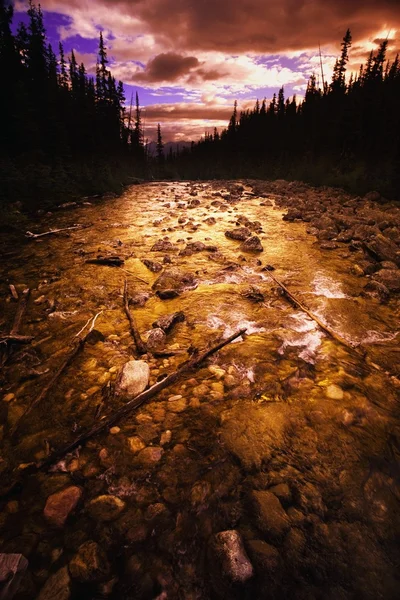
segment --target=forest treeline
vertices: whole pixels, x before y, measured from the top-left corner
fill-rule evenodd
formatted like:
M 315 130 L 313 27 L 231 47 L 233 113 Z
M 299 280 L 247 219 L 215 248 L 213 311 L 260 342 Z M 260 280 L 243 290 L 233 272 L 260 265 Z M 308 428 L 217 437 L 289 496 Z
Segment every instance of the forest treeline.
M 227 128 L 220 133 L 216 131 L 185 150 L 164 157 L 161 129 L 158 125 L 155 156 L 149 156 L 146 150 L 138 95 L 126 104 L 122 82 L 117 82 L 108 67 L 107 51 L 101 33 L 95 75 L 88 74 L 83 63 L 78 64 L 73 50 L 67 56 L 62 45 L 55 50 L 48 44 L 40 6 L 29 4 L 27 25 L 20 24 L 13 34 L 13 7 L 5 0 L 0 0 L 0 198 L 5 203 L 19 201 L 29 210 L 67 198 L 119 190 L 136 177 L 147 178 L 199 179 L 249 177 L 299 179 L 316 184 L 340 185 L 358 193 L 375 188 L 385 195 L 396 198 L 400 192 L 400 64 L 399 57 L 392 61 L 386 59 L 388 40 L 383 41 L 378 51 L 373 53 L 355 76 L 346 74 L 352 37 L 350 31 L 346 32 L 332 78 L 319 84 L 314 73 L 310 78 L 304 100 L 285 99 L 283 87 L 270 103 L 257 101 L 252 110 L 238 112 L 236 103 Z
M 28 25 L 21 24 L 13 35 L 13 7 L 7 2 L 0 0 L 0 64 L 1 82 L 0 105 L 0 193 L 5 200 L 19 200 L 28 208 L 58 201 L 68 196 L 90 194 L 119 189 L 132 176 L 145 174 L 145 148 L 138 95 L 133 106 L 126 110 L 123 83 L 117 82 L 108 68 L 107 50 L 101 33 L 100 37 L 95 78 L 87 74 L 84 63 L 78 64 L 73 50 L 67 58 L 61 43 L 56 51 L 47 43 L 41 8 L 30 2 L 28 12 Z
M 238 113 L 236 103 L 228 126 L 220 135 L 216 130 L 178 158 L 179 171 L 188 178 L 239 177 L 248 176 L 270 178 L 301 179 L 315 184 L 340 185 L 358 193 L 377 188 L 381 193 L 398 198 L 400 193 L 400 66 L 399 55 L 392 61 L 386 60 L 388 40 L 384 40 L 376 53 L 371 52 L 366 64 L 361 66 L 356 76 L 346 74 L 352 38 L 349 29 L 342 41 L 341 54 L 336 62 L 331 80 L 318 85 L 315 73 L 310 77 L 304 100 L 298 104 L 295 97 L 285 100 L 283 87 L 267 106 L 266 100 L 256 102 L 254 109 Z M 325 79 L 323 72 L 320 79 Z

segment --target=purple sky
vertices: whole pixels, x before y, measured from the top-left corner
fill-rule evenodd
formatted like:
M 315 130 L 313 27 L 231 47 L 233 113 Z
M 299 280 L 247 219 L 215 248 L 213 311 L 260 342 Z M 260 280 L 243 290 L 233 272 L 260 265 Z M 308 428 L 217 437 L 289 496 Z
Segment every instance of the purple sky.
M 400 47 L 400 0 L 291 0 L 169 0 L 41 0 L 47 35 L 56 51 L 61 39 L 67 55 L 73 47 L 79 61 L 83 60 L 89 72 L 94 70 L 99 32 L 103 31 L 109 55 L 109 66 L 116 78 L 124 81 L 128 103 L 132 92 L 138 92 L 145 120 L 146 137 L 154 139 L 156 127 L 160 121 L 165 140 L 198 139 L 204 132 L 225 126 L 231 114 L 234 100 L 238 100 L 239 108 L 253 107 L 256 99 L 269 98 L 284 84 L 285 96 L 303 96 L 309 75 L 313 72 L 320 78 L 318 42 L 322 50 L 325 75 L 329 80 L 335 59 L 339 53 L 341 40 L 348 26 L 352 29 L 353 39 L 350 68 L 357 70 L 372 48 L 376 49 L 381 39 L 389 35 L 391 55 Z M 27 3 L 23 0 L 15 0 L 15 23 L 24 19 Z

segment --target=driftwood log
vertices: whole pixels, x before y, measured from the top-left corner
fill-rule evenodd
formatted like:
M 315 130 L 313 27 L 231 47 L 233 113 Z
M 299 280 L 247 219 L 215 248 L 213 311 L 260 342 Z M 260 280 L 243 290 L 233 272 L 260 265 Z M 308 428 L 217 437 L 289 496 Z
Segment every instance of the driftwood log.
M 20 426 L 33 409 L 44 400 L 57 382 L 61 375 L 70 364 L 74 358 L 82 349 L 88 337 L 93 330 L 96 320 L 101 313 L 98 313 L 94 318 L 89 320 L 83 328 L 76 335 L 77 340 L 74 339 L 71 350 L 68 353 L 54 374 L 49 380 L 38 395 L 27 408 L 10 432 L 10 436 L 14 436 L 20 427 Z M 90 322 L 91 320 L 91 325 L 86 333 L 81 337 L 79 337 Z
M 141 337 L 140 333 L 138 329 L 134 318 L 129 308 L 128 287 L 127 281 L 125 278 L 124 285 L 123 299 L 124 305 L 124 309 L 129 322 L 130 326 L 131 333 L 135 343 L 137 350 L 140 355 L 147 353 L 147 348 Z

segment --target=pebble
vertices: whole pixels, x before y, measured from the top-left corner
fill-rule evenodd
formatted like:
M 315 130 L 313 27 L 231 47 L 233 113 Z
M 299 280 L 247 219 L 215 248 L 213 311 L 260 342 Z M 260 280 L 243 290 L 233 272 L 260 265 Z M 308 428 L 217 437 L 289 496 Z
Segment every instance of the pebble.
M 116 373 L 118 371 L 118 367 L 114 366 L 112 366 L 109 370 L 108 372 L 112 374 Z
M 161 460 L 164 450 L 160 447 L 153 446 L 149 446 L 138 453 L 137 459 L 140 464 L 144 466 L 152 466 Z
M 46 301 L 46 297 L 43 295 L 41 295 L 41 296 L 34 300 L 34 304 L 38 305 L 42 304 Z
M 96 358 L 92 358 L 87 360 L 83 363 L 82 368 L 85 371 L 90 371 L 94 369 L 97 365 L 97 360 Z
M 37 600 L 69 600 L 71 593 L 70 587 L 71 579 L 67 567 L 64 567 L 49 577 L 38 595 Z
M 224 393 L 224 384 L 221 382 L 214 382 L 211 384 L 211 388 L 213 391 L 223 395 Z
M 160 442 L 160 446 L 163 446 L 171 442 L 172 437 L 172 433 L 171 430 L 167 430 L 161 434 Z
M 176 413 L 180 413 L 184 411 L 187 407 L 187 400 L 181 396 L 174 396 L 174 397 L 169 398 L 167 407 L 169 411 Z
M 10 402 L 16 398 L 15 394 L 11 393 L 8 393 L 10 394 L 6 394 L 3 398 L 3 401 L 6 402 Z
M 344 396 L 343 389 L 338 386 L 334 384 L 330 384 L 326 389 L 326 397 L 330 399 L 337 400 L 342 400 Z
M 137 436 L 132 436 L 134 437 L 129 437 L 127 441 L 128 441 L 129 447 L 131 451 L 131 452 L 136 453 L 140 452 L 142 450 L 146 447 L 141 438 Z
M 219 379 L 223 378 L 225 376 L 226 372 L 225 370 L 220 367 L 216 365 L 212 365 L 208 367 L 209 372 L 216 376 Z
M 110 428 L 110 434 L 114 435 L 119 433 L 122 430 L 117 426 L 113 426 L 115 427 Z
M 87 390 L 86 391 L 86 396 L 89 397 L 93 396 L 96 393 L 101 389 L 100 386 L 93 386 Z
M 256 523 L 260 530 L 266 535 L 268 539 L 277 540 L 281 540 L 290 528 L 290 521 L 279 500 L 274 494 L 269 491 L 252 491 L 251 498 L 254 509 Z
M 82 583 L 99 582 L 107 578 L 110 572 L 110 566 L 105 553 L 101 547 L 95 541 L 87 541 L 80 546 L 77 553 L 72 559 L 69 564 L 69 571 L 73 579 L 75 579 Z

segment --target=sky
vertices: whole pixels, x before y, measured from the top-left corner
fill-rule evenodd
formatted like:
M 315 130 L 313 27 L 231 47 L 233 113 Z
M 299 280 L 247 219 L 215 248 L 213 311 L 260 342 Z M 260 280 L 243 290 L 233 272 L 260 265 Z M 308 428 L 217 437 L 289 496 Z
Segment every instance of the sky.
M 94 72 L 99 33 L 103 32 L 109 59 L 109 67 L 116 78 L 124 82 L 128 106 L 132 94 L 138 92 L 145 128 L 145 138 L 155 139 L 157 123 L 161 124 L 164 141 L 198 140 L 204 133 L 225 128 L 232 113 L 233 103 L 237 99 L 239 111 L 253 107 L 257 98 L 270 100 L 282 85 L 288 98 L 295 94 L 299 100 L 304 95 L 308 78 L 313 72 L 321 80 L 320 47 L 325 78 L 329 81 L 334 63 L 340 52 L 340 44 L 348 27 L 353 36 L 349 70 L 357 71 L 371 50 L 375 50 L 383 39 L 389 38 L 389 55 L 394 56 L 400 49 L 400 0 L 40 0 L 48 37 L 55 50 L 61 40 L 67 54 L 74 48 L 78 61 L 84 62 L 89 72 Z M 27 0 L 15 0 L 15 22 L 23 19 L 27 6 Z

